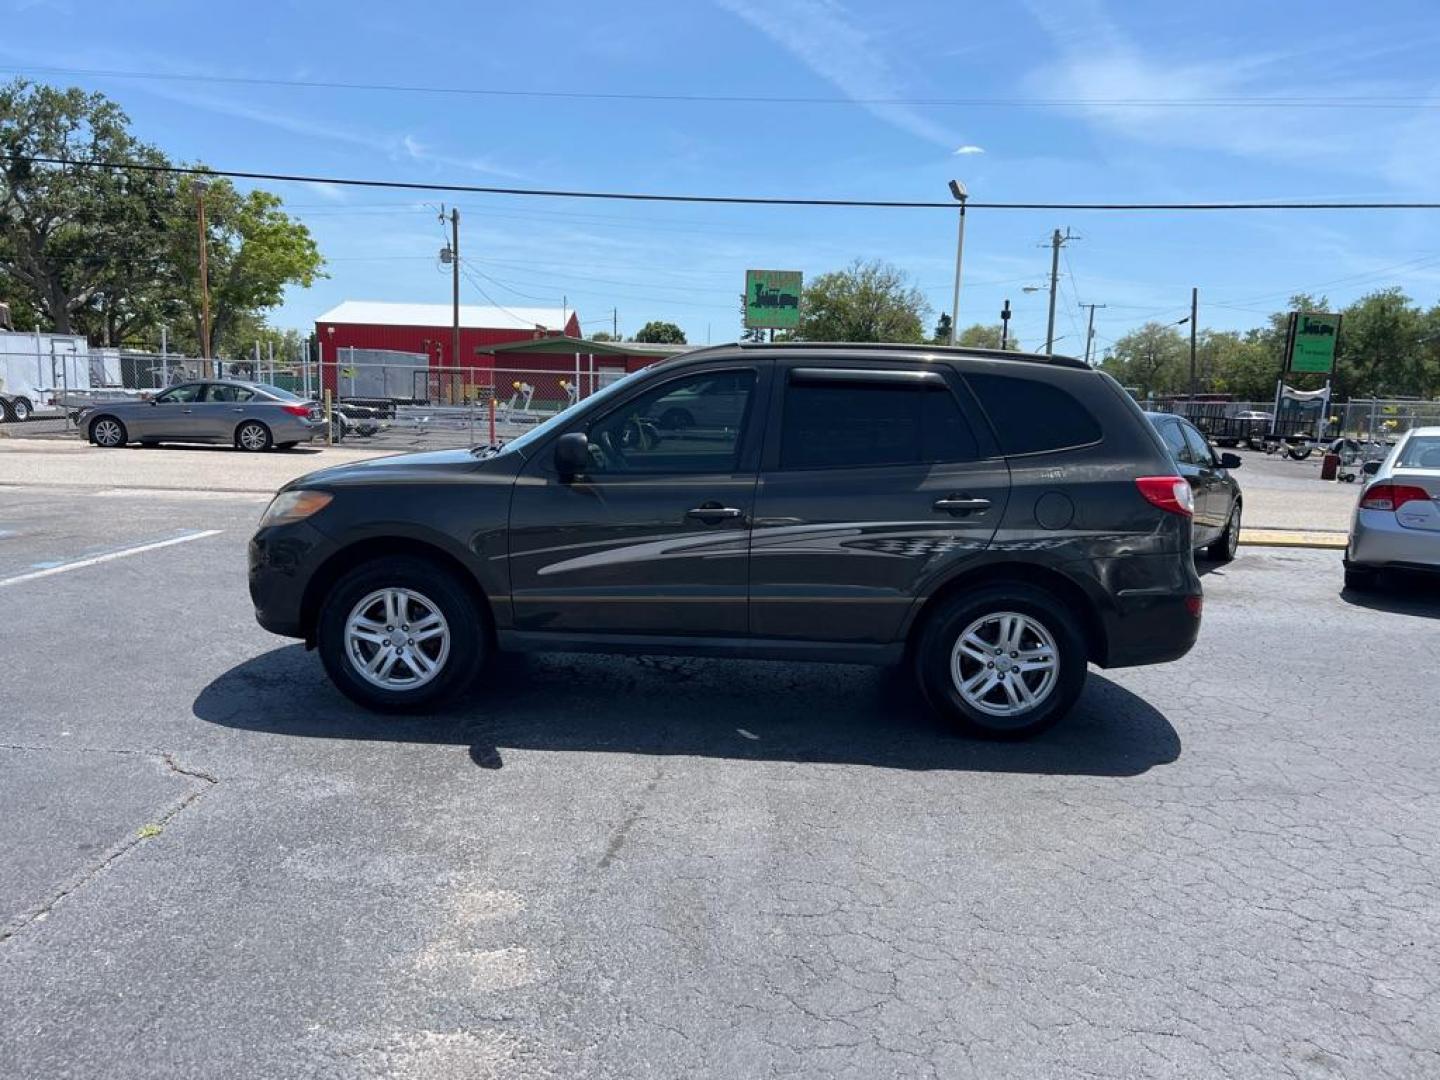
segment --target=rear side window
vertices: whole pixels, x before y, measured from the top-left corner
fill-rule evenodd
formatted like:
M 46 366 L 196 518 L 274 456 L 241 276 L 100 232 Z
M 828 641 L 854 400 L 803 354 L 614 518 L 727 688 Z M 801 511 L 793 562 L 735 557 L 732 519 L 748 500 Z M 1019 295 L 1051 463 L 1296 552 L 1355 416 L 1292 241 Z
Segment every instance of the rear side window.
M 994 374 L 967 374 L 966 379 L 995 428 L 1003 452 L 1007 455 L 1027 454 L 1087 445 L 1097 442 L 1102 438 L 1101 429 L 1092 414 L 1069 393 L 1049 383 Z
M 1192 462 L 1192 456 L 1180 424 L 1174 421 L 1164 421 L 1157 425 L 1159 431 L 1167 449 L 1176 462 Z
M 786 469 L 816 469 L 972 461 L 978 456 L 976 438 L 948 387 L 826 382 L 822 383 L 792 383 L 785 388 L 781 441 L 780 465 Z
M 1213 453 L 1205 437 L 1197 430 L 1189 425 L 1182 424 L 1181 427 L 1190 450 L 1191 458 L 1196 465 L 1211 465 L 1214 461 Z

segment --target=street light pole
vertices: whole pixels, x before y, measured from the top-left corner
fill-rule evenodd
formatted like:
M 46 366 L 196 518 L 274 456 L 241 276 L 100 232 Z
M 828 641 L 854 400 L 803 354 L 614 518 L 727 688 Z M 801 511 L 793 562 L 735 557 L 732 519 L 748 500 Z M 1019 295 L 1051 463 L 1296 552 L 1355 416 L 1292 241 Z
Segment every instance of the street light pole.
M 207 367 L 211 356 L 211 326 L 208 275 L 208 233 L 206 221 L 205 196 L 208 184 L 201 179 L 194 184 L 197 198 L 198 250 L 199 256 L 198 260 L 202 305 L 202 333 L 201 342 L 202 368 Z
M 1192 298 L 1190 319 L 1190 358 L 1189 381 L 1189 399 L 1194 402 L 1197 392 L 1197 354 L 1198 312 L 1198 287 L 1192 287 Z
M 964 184 L 958 180 L 952 179 L 948 184 L 953 197 L 959 202 L 959 217 L 956 258 L 949 339 L 949 345 L 956 345 L 958 329 L 958 306 L 961 284 L 964 236 L 965 232 L 966 202 L 969 194 Z

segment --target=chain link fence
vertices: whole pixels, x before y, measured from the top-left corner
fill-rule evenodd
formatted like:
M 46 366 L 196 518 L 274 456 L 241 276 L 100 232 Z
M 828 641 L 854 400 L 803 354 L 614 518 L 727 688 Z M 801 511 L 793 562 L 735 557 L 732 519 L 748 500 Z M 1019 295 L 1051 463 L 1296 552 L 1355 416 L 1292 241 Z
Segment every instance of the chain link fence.
M 0 437 L 81 437 L 75 420 L 84 409 L 110 401 L 142 400 L 173 385 L 220 376 L 268 384 L 310 401 L 330 401 L 334 414 L 332 437 L 347 445 L 393 450 L 430 449 L 502 442 L 512 439 L 625 374 L 623 369 L 584 356 L 563 367 L 564 357 L 545 357 L 545 363 L 516 367 L 443 367 L 427 364 L 425 355 L 345 348 L 336 360 L 286 360 L 258 354 L 248 359 L 214 361 L 174 354 L 112 349 L 80 350 L 70 342 L 58 350 L 36 335 L 0 334 L 0 365 Z

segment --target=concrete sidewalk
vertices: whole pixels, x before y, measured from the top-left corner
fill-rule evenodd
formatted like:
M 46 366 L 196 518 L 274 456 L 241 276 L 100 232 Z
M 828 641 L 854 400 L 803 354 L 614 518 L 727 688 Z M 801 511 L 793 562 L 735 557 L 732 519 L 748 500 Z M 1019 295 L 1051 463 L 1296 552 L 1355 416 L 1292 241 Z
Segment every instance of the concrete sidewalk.
M 270 493 L 293 478 L 333 465 L 382 456 L 383 452 L 336 447 L 315 447 L 248 455 L 228 447 L 194 446 L 105 450 L 77 441 L 8 438 L 0 441 L 0 486 L 18 485 L 60 488 L 137 488 L 219 492 Z

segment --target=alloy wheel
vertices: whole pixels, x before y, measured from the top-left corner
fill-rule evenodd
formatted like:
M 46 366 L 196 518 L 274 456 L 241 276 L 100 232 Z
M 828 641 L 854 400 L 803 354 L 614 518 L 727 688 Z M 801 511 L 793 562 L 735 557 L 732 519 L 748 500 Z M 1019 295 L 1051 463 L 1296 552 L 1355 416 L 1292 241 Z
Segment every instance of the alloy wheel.
M 393 691 L 415 690 L 431 681 L 440 673 L 449 657 L 451 642 L 450 627 L 438 606 L 430 599 L 416 591 L 400 588 L 384 588 L 368 594 L 352 608 L 345 625 L 345 652 L 353 668 L 362 679 L 382 689 Z
M 999 717 L 1014 717 L 1033 711 L 1046 701 L 1055 689 L 1060 668 L 1059 652 L 1052 633 L 1035 618 L 1018 612 L 1002 611 L 984 615 L 972 622 L 956 639 L 950 658 L 951 676 L 955 689 L 967 705 L 987 715 Z
M 92 434 L 96 444 L 103 447 L 115 447 L 119 445 L 122 437 L 121 429 L 118 422 L 110 419 L 102 419 L 95 424 Z

